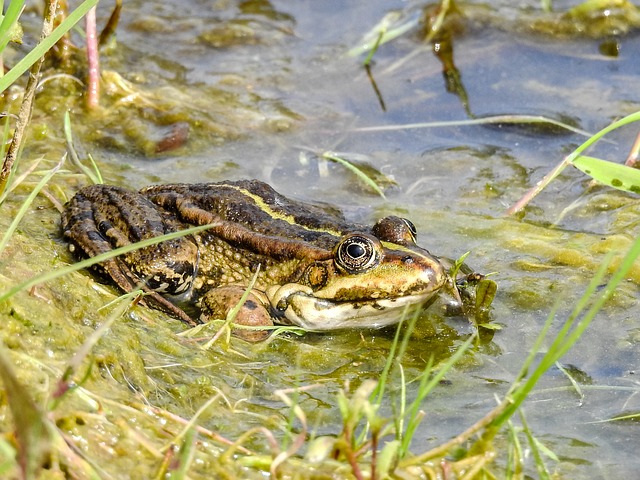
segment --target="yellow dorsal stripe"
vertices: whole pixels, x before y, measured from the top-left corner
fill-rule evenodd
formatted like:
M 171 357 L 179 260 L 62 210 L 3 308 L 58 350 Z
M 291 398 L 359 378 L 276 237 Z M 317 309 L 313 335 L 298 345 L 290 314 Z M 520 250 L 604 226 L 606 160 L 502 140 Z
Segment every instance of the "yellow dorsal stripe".
M 275 219 L 281 220 L 309 231 L 324 232 L 340 238 L 342 233 L 334 230 L 326 229 L 316 229 L 297 223 L 293 215 L 275 211 L 259 195 L 254 194 L 243 188 L 232 185 L 220 185 L 228 188 L 232 188 L 238 191 L 244 195 L 252 199 L 261 210 L 265 212 L 270 216 Z

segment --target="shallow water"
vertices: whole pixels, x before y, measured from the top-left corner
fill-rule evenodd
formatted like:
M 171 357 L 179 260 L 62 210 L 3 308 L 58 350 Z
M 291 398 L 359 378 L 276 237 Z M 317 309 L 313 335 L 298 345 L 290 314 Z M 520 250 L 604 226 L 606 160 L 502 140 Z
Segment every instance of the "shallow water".
M 116 43 L 103 52 L 102 67 L 125 78 L 144 102 L 131 101 L 121 92 L 107 91 L 105 113 L 89 122 L 78 101 L 69 100 L 68 86 L 55 84 L 35 115 L 35 125 L 48 124 L 47 136 L 33 138 L 27 156 L 44 152 L 49 162 L 65 151 L 54 105 L 63 98 L 73 105 L 72 119 L 79 148 L 92 154 L 99 163 L 107 182 L 138 188 L 150 183 L 213 181 L 223 179 L 260 178 L 288 196 L 340 205 L 353 220 L 370 221 L 391 212 L 410 218 L 419 230 L 419 243 L 438 255 L 455 258 L 470 250 L 468 263 L 479 272 L 494 272 L 499 288 L 490 318 L 504 328 L 483 338 L 422 406 L 427 415 L 413 442 L 416 453 L 448 440 L 482 417 L 509 388 L 552 307 L 558 304 L 558 330 L 609 249 L 626 249 L 638 235 L 638 196 L 591 186 L 581 173 L 569 169 L 516 218 L 503 215 L 507 208 L 585 138 L 579 135 L 524 126 L 454 126 L 362 132 L 367 127 L 468 119 L 461 96 L 446 91 L 441 64 L 417 29 L 378 49 L 370 71 L 379 94 L 361 64 L 363 57 L 346 55 L 385 14 L 398 10 L 409 20 L 418 16 L 422 4 L 402 1 L 210 2 L 191 0 L 183 2 L 126 1 Z M 206 352 L 172 334 L 183 328 L 159 314 L 139 309 L 116 324 L 96 348 L 100 376 L 90 381 L 109 398 L 124 402 L 145 401 L 187 418 L 219 391 L 229 400 L 204 416 L 202 424 L 233 440 L 253 426 L 282 427 L 290 414 L 274 390 L 313 385 L 297 398 L 317 434 L 337 434 L 341 426 L 335 398 L 339 388 L 381 375 L 395 330 L 285 336 L 265 345 L 251 346 L 238 342 Z M 517 9 L 508 2 L 484 2 L 490 7 L 462 6 L 467 15 L 453 41 L 454 58 L 472 115 L 526 114 L 573 119 L 580 128 L 593 133 L 619 117 L 639 109 L 638 62 L 639 36 L 634 32 L 617 37 L 536 34 L 530 26 L 539 2 Z M 636 374 L 640 325 L 636 316 L 640 266 L 636 265 L 629 278 L 562 362 L 583 388 L 581 398 L 560 369 L 549 371 L 523 408 L 533 433 L 560 457 L 546 464 L 563 478 L 607 478 L 627 476 L 639 468 L 635 447 L 638 437 L 634 422 L 601 422 L 638 409 Z M 46 286 L 48 316 L 66 312 L 55 328 L 37 322 L 38 300 L 15 298 L 12 317 L 2 333 L 16 351 L 44 343 L 43 330 L 52 338 L 45 354 L 51 364 L 61 365 L 103 318 L 95 310 L 114 297 L 108 292 L 96 290 L 86 272 Z M 432 355 L 437 363 L 448 358 L 473 330 L 464 319 L 443 319 L 437 305 L 421 316 L 403 361 L 406 379 L 416 379 Z M 39 217 L 25 220 L 24 232 L 39 240 L 37 262 L 13 246 L 12 262 L 25 262 L 25 271 L 37 271 L 71 261 L 57 229 L 57 213 L 44 199 Z M 364 160 L 396 185 L 386 190 L 386 200 L 372 192 L 342 166 L 317 157 L 326 150 L 344 152 L 349 159 Z M 616 131 L 589 154 L 623 162 L 636 134 L 633 127 Z M 174 151 L 154 154 L 153 143 L 178 122 L 188 123 L 189 140 Z M 5 272 L 16 271 L 6 252 L 0 264 L 3 288 L 18 279 Z M 618 57 L 603 56 L 599 47 L 612 38 L 620 45 Z M 85 179 L 64 174 L 63 190 L 70 195 Z M 64 342 L 52 331 L 64 324 Z M 260 438 L 249 446 L 265 451 Z M 409 384 L 408 397 L 415 396 L 415 382 Z M 113 377 L 108 390 L 101 382 Z M 229 423 L 228 409 L 237 413 Z

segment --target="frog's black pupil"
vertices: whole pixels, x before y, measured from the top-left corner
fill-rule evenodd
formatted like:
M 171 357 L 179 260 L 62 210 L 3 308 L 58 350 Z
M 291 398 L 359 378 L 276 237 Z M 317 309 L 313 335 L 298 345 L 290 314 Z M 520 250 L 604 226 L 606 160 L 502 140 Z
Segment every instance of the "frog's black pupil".
M 337 266 L 348 273 L 351 274 L 361 273 L 377 265 L 380 259 L 379 251 L 380 247 L 375 240 L 364 235 L 353 234 L 346 237 L 339 245 L 336 251 L 335 260 Z
M 365 249 L 362 245 L 354 243 L 347 246 L 347 252 L 350 257 L 354 259 L 357 259 L 361 257 L 365 254 Z

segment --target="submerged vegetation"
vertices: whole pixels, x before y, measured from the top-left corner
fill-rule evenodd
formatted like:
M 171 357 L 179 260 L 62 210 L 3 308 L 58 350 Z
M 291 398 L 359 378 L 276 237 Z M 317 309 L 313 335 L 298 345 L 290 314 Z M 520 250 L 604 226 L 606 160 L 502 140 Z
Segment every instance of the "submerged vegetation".
M 551 312 L 532 345 L 517 345 L 529 349 L 525 361 L 491 398 L 483 399 L 483 412 L 471 421 L 464 415 L 461 430 L 432 446 L 417 431 L 430 426 L 429 398 L 438 394 L 459 371 L 464 374 L 503 323 L 471 325 L 460 335 L 436 314 L 409 315 L 396 329 L 371 340 L 359 332 L 346 333 L 328 346 L 311 335 L 302 339 L 290 333 L 256 346 L 218 335 L 208 327 L 184 334 L 182 326 L 159 313 L 137 307 L 138 291 L 106 303 L 113 295 L 80 270 L 104 259 L 105 255 L 74 264 L 56 232 L 56 211 L 78 181 L 103 182 L 103 174 L 89 154 L 82 162 L 75 143 L 126 149 L 149 156 L 181 149 L 197 126 L 196 145 L 236 138 L 259 126 L 285 132 L 301 117 L 281 104 L 274 105 L 267 120 L 252 105 L 261 101 L 257 93 L 239 97 L 204 85 L 205 98 L 185 94 L 179 89 L 141 88 L 113 71 L 102 71 L 103 109 L 78 114 L 84 119 L 76 128 L 66 111 L 79 108 L 77 81 L 57 108 L 51 106 L 57 95 L 46 100 L 47 121 L 63 134 L 57 140 L 65 151 L 55 160 L 37 157 L 27 143 L 37 137 L 31 117 L 36 87 L 49 88 L 40 81 L 42 68 L 59 68 L 46 65 L 46 55 L 98 1 L 86 0 L 56 25 L 49 1 L 41 41 L 0 79 L 7 110 L 18 114 L 5 116 L 2 172 L 0 176 L 0 338 L 1 413 L 0 474 L 4 478 L 118 478 L 124 471 L 133 478 L 263 478 L 268 471 L 274 478 L 522 478 L 535 470 L 539 478 L 552 478 L 557 456 L 527 420 L 521 407 L 532 395 L 544 375 L 557 368 L 569 379 L 572 390 L 580 396 L 586 388 L 561 361 L 629 277 L 637 290 L 640 237 L 607 254 L 576 301 L 557 291 L 547 292 L 540 309 Z M 640 113 L 635 111 L 592 136 L 560 162 L 511 212 L 519 211 L 568 166 L 574 166 L 598 182 L 637 195 L 640 183 L 636 161 L 639 145 L 632 147 L 625 166 L 584 155 L 585 150 L 616 128 L 639 121 Z M 445 0 L 394 26 L 385 19 L 363 42 L 374 47 L 351 50 L 372 66 L 378 47 L 404 35 L 427 29 L 426 42 L 442 41 L 448 13 L 469 14 L 476 8 Z M 554 17 L 551 4 L 543 1 L 540 25 L 562 24 L 553 33 L 561 38 L 573 29 L 581 35 L 594 17 L 612 23 L 600 10 L 614 7 L 617 33 L 638 27 L 637 9 L 629 2 L 587 2 Z M 356 155 L 327 151 L 319 156 L 341 165 L 381 197 L 396 183 Z M 586 135 L 579 126 L 543 116 L 512 115 L 488 117 L 470 115 L 473 124 L 539 124 Z M 8 4 L 0 28 L 0 50 L 20 38 L 19 20 L 24 1 Z M 234 22 L 231 45 L 240 44 L 251 22 Z M 431 121 L 411 128 L 452 127 L 456 122 L 434 125 Z M 291 388 L 281 388 L 271 379 L 285 376 Z M 31 68 L 31 80 L 22 86 L 20 76 Z M 633 411 L 610 420 L 638 419 Z M 73 142 L 71 130 L 81 129 L 81 142 Z M 382 126 L 374 128 L 406 130 L 407 125 Z M 128 130 L 122 126 L 122 115 L 131 116 Z M 211 106 L 210 99 L 220 94 L 227 97 Z M 13 97 L 7 94 L 13 87 L 23 93 Z M 227 36 L 216 30 L 216 42 Z

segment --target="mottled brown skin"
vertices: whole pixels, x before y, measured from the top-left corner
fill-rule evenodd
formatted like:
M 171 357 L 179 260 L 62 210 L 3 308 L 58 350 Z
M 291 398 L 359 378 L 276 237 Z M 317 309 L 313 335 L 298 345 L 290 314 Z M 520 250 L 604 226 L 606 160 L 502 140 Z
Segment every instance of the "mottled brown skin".
M 394 298 L 430 289 L 437 290 L 444 282 L 443 269 L 437 259 L 415 244 L 415 229 L 411 223 L 397 217 L 387 217 L 373 227 L 348 223 L 342 217 L 317 206 L 287 199 L 265 184 L 256 180 L 202 184 L 179 184 L 148 187 L 137 193 L 116 186 L 96 185 L 84 188 L 68 203 L 62 217 L 62 230 L 75 251 L 91 257 L 137 241 L 184 229 L 194 225 L 212 225 L 205 232 L 142 249 L 102 263 L 101 267 L 125 292 L 141 286 L 148 293 L 145 302 L 191 325 L 195 323 L 183 310 L 164 297 L 182 294 L 184 300 L 200 303 L 207 314 L 225 319 L 231 297 L 237 300 L 257 271 L 255 291 L 263 291 L 271 285 L 296 284 L 312 290 L 320 297 L 337 301 L 362 302 L 377 298 Z M 237 318 L 240 323 L 269 325 L 280 314 L 262 301 L 261 315 L 249 304 Z M 425 280 L 407 280 L 419 269 Z M 393 273 L 391 280 L 382 281 L 377 268 L 386 275 Z M 355 250 L 345 248 L 347 242 L 356 243 Z M 360 265 L 370 254 L 371 264 Z

